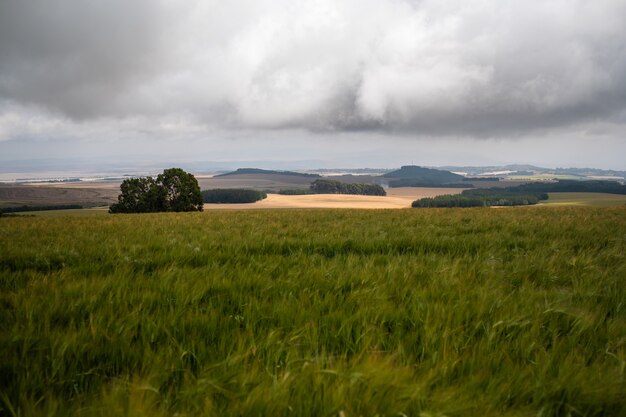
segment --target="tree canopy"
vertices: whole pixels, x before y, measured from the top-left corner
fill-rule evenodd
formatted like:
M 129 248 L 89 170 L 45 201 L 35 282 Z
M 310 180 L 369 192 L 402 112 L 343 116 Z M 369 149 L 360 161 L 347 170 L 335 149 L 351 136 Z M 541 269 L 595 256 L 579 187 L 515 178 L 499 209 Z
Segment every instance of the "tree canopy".
M 202 191 L 202 194 L 204 203 L 215 204 L 233 204 L 252 203 L 267 198 L 267 194 L 265 192 L 251 189 L 213 189 Z
M 196 178 L 191 174 L 179 168 L 171 168 L 165 170 L 155 179 L 151 177 L 133 178 L 124 180 L 120 187 L 121 193 L 118 197 L 118 202 L 112 205 L 109 210 L 110 213 L 134 213 L 202 211 L 203 207 L 202 195 Z
M 349 194 L 362 195 L 381 196 L 385 196 L 386 194 L 385 190 L 380 185 L 374 184 L 348 183 L 344 183 L 339 181 L 328 179 L 319 179 L 310 184 L 310 189 L 313 193 L 320 194 Z

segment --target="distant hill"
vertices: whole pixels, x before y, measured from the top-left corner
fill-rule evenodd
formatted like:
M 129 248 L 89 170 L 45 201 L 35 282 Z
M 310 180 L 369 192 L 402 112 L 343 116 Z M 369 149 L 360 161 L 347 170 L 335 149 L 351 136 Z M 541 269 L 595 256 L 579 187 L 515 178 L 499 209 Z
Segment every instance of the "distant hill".
M 382 177 L 390 180 L 388 184 L 392 187 L 397 186 L 426 185 L 454 183 L 459 183 L 463 181 L 464 177 L 460 175 L 447 171 L 410 165 L 411 166 L 403 166 L 398 170 L 387 173 Z
M 203 190 L 212 189 L 238 189 L 242 188 L 270 192 L 276 192 L 281 190 L 292 189 L 308 188 L 312 182 L 322 177 L 316 174 L 307 174 L 290 171 L 269 170 L 254 168 L 240 168 L 235 171 L 213 176 L 199 179 L 199 184 Z
M 255 168 L 240 168 L 235 171 L 214 176 L 217 177 L 221 177 L 237 175 L 260 175 L 258 174 L 267 175 L 282 175 L 303 177 L 314 178 L 320 178 L 320 175 L 316 174 L 300 173 L 299 172 L 287 171 L 267 170 Z

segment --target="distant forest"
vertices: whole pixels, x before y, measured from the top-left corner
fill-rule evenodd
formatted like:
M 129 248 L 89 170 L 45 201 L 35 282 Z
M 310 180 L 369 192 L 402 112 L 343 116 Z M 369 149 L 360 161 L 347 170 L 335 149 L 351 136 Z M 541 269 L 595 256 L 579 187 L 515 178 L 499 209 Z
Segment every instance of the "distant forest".
M 261 191 L 249 189 L 212 189 L 210 190 L 203 190 L 202 193 L 203 202 L 210 204 L 237 204 L 252 203 L 267 198 L 267 194 Z
M 387 194 L 381 185 L 375 184 L 353 183 L 344 183 L 339 181 L 327 179 L 318 179 L 311 184 L 310 188 L 313 193 L 318 194 L 346 194 L 361 195 L 384 196 Z
M 76 209 L 80 209 L 85 208 L 81 205 L 75 204 L 68 204 L 64 205 L 56 205 L 34 206 L 23 205 L 21 206 L 0 208 L 0 213 L 16 213 L 20 212 L 41 211 L 59 210 Z
M 586 181 L 572 180 L 560 180 L 556 182 L 537 182 L 525 184 L 514 187 L 499 188 L 502 190 L 517 192 L 537 192 L 541 193 L 554 192 L 592 192 L 616 194 L 626 195 L 626 186 L 614 181 L 590 180 Z
M 279 196 L 280 195 L 305 195 L 316 194 L 309 188 L 295 188 L 293 189 L 283 189 L 278 191 Z
M 424 198 L 417 200 L 412 203 L 412 207 L 417 208 L 461 207 L 475 207 L 498 206 L 512 206 L 535 205 L 540 201 L 548 198 L 547 194 L 517 194 L 513 193 L 489 194 L 468 194 L 463 193 L 459 195 L 445 195 L 428 198 Z
M 562 180 L 552 183 L 530 183 L 513 187 L 464 190 L 460 195 L 446 195 L 416 200 L 412 203 L 412 207 L 420 208 L 427 207 L 465 207 L 533 205 L 543 200 L 548 200 L 548 192 L 592 192 L 618 194 L 626 195 L 626 186 L 613 181 L 589 181 Z

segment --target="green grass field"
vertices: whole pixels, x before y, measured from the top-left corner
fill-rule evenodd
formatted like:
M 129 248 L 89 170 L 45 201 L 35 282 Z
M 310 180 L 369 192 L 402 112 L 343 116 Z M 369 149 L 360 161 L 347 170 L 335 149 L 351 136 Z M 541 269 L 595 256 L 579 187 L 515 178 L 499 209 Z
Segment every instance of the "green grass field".
M 556 193 L 549 193 L 549 199 L 541 204 L 555 205 L 582 206 L 604 207 L 617 206 L 626 206 L 626 195 L 611 194 L 605 193 L 571 192 L 558 192 Z
M 119 215 L 84 217 L 0 217 L 0 416 L 494 416 L 626 416 L 626 208 L 558 208 L 542 209 L 314 210 L 236 211 L 175 214 Z

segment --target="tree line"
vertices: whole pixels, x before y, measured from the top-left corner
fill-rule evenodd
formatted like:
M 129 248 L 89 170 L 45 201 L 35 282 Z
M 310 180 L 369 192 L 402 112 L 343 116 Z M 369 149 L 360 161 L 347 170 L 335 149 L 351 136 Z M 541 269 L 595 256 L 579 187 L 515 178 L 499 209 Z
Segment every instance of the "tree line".
M 496 187 L 465 190 L 460 195 L 446 195 L 416 200 L 412 203 L 412 207 L 420 208 L 425 207 L 466 207 L 534 205 L 543 200 L 548 200 L 548 192 L 593 192 L 617 194 L 626 194 L 626 186 L 613 181 L 592 180 L 588 181 L 566 180 L 560 180 L 556 182 L 535 182 L 512 187 Z
M 291 189 L 282 189 L 277 192 L 280 195 L 307 195 L 314 194 L 314 192 L 309 188 L 295 188 Z
M 85 208 L 81 205 L 75 204 L 67 204 L 63 205 L 56 205 L 34 206 L 23 205 L 21 206 L 1 208 L 0 213 L 16 213 L 20 212 L 41 211 L 59 210 L 76 209 L 80 209 Z
M 428 198 L 424 198 L 417 200 L 412 203 L 412 207 L 417 208 L 463 207 L 477 207 L 500 206 L 516 206 L 533 205 L 542 200 L 541 195 L 523 194 L 495 194 L 473 195 L 461 195 L 445 195 Z
M 252 203 L 267 198 L 267 194 L 265 192 L 251 189 L 212 189 L 210 190 L 203 190 L 202 193 L 203 202 L 213 204 L 231 204 Z
M 520 192 L 544 193 L 553 192 L 591 192 L 617 194 L 626 195 L 626 186 L 615 181 L 595 180 L 589 180 L 585 181 L 577 180 L 560 180 L 556 182 L 537 182 L 524 184 L 514 187 L 507 187 L 503 189 L 507 191 Z
M 347 194 L 362 195 L 381 196 L 385 196 L 386 193 L 383 187 L 377 184 L 353 183 L 344 183 L 339 181 L 327 179 L 319 179 L 310 184 L 310 190 L 316 194 Z

